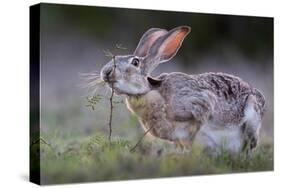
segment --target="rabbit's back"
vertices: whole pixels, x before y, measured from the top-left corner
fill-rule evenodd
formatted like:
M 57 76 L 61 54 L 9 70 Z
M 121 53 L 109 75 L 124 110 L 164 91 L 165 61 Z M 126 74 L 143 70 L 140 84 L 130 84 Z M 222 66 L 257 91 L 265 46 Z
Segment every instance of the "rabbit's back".
M 258 89 L 254 88 L 249 84 L 238 77 L 224 73 L 207 73 L 201 74 L 196 76 L 198 80 L 200 86 L 204 89 L 212 90 L 216 95 L 218 99 L 217 104 L 219 105 L 217 106 L 218 110 L 221 106 L 221 110 L 226 110 L 227 112 L 227 107 L 234 108 L 233 111 L 237 111 L 240 115 L 243 114 L 244 108 L 248 99 L 249 95 L 255 96 L 256 100 L 256 109 L 260 114 L 262 116 L 265 110 L 265 98 Z
M 207 73 L 196 75 L 189 75 L 181 73 L 172 73 L 161 77 L 165 80 L 163 81 L 162 86 L 159 90 L 162 95 L 169 102 L 171 110 L 170 114 L 176 118 L 181 119 L 184 117 L 188 118 L 193 115 L 203 121 L 205 120 L 209 120 L 218 125 L 228 125 L 239 124 L 244 116 L 244 109 L 249 95 L 255 95 L 257 103 L 256 106 L 258 112 L 262 115 L 264 111 L 265 101 L 263 96 L 260 92 L 238 77 L 223 73 Z M 192 111 L 193 113 L 188 115 L 184 114 L 187 111 Z M 187 108 L 191 109 L 186 110 Z

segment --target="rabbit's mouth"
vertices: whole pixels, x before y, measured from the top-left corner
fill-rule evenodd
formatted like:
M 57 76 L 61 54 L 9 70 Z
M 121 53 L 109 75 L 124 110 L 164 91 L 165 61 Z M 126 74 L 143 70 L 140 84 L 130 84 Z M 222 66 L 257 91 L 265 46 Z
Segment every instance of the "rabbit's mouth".
M 119 87 L 120 83 L 119 85 L 118 82 L 114 80 L 110 81 L 108 81 L 106 82 L 108 86 L 109 87 L 114 90 L 115 93 L 119 95 L 121 94 L 125 94 L 127 93 L 120 88 Z
M 110 76 L 108 75 L 104 75 L 104 74 L 101 76 L 103 81 L 109 84 L 109 85 L 115 83 L 116 82 L 116 78 L 115 80 L 114 78 L 111 74 Z
M 101 78 L 107 85 L 109 87 L 115 90 L 116 91 L 118 92 L 116 93 L 120 93 L 120 89 L 118 87 L 118 83 L 117 85 L 118 81 L 112 76 L 110 76 L 108 75 L 102 74 Z
M 110 86 L 114 85 L 114 83 L 118 82 L 114 79 L 103 79 L 104 81 L 105 82 Z

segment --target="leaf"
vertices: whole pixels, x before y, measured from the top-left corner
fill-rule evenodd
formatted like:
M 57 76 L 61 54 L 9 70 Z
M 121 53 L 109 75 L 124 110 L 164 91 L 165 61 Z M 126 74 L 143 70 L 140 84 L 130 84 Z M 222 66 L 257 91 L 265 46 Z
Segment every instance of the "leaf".
M 86 107 L 91 107 L 93 111 L 94 109 L 95 111 L 95 107 L 97 104 L 102 98 L 102 96 L 100 95 L 93 95 L 95 96 L 90 96 L 86 97 L 86 99 L 88 103 L 87 105 L 86 103 Z

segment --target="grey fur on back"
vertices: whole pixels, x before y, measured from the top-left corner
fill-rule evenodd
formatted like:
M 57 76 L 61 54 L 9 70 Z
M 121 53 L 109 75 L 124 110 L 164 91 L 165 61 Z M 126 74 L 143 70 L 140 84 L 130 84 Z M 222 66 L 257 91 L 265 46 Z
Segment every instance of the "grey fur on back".
M 176 112 L 171 112 L 170 115 L 176 116 L 177 120 L 181 121 L 184 116 L 179 115 L 187 110 L 184 98 L 194 98 L 194 100 L 190 101 L 192 105 L 190 110 L 193 111 L 192 118 L 198 121 L 203 121 L 207 119 L 212 119 L 215 123 L 224 125 L 231 124 L 239 124 L 244 116 L 244 108 L 249 95 L 254 95 L 257 99 L 257 104 L 256 109 L 262 117 L 265 110 L 265 100 L 262 94 L 257 89 L 252 87 L 246 82 L 235 76 L 223 73 L 207 73 L 196 75 L 189 75 L 182 73 L 175 73 L 161 75 L 157 78 L 162 80 L 161 85 L 157 89 L 166 100 L 171 102 L 171 109 L 175 105 L 177 109 Z M 198 105 L 198 108 L 194 107 Z

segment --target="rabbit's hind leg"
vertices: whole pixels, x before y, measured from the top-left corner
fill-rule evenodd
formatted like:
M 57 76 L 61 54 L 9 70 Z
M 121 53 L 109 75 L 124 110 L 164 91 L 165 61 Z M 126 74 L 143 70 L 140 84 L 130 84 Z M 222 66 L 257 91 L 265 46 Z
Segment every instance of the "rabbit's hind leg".
M 241 129 L 243 136 L 244 142 L 242 146 L 242 150 L 245 151 L 253 150 L 257 146 L 258 142 L 259 133 L 261 125 L 261 119 L 260 115 L 257 110 L 257 105 L 256 98 L 252 95 L 250 95 L 247 100 L 246 107 L 245 105 L 244 112 L 244 122 L 242 125 Z
M 177 127 L 175 131 L 177 136 L 175 140 L 176 149 L 177 147 L 181 152 L 185 153 L 189 153 L 191 151 L 194 139 L 197 133 L 200 128 L 200 124 L 192 123 L 193 124 L 188 123 L 186 126 L 182 127 Z

